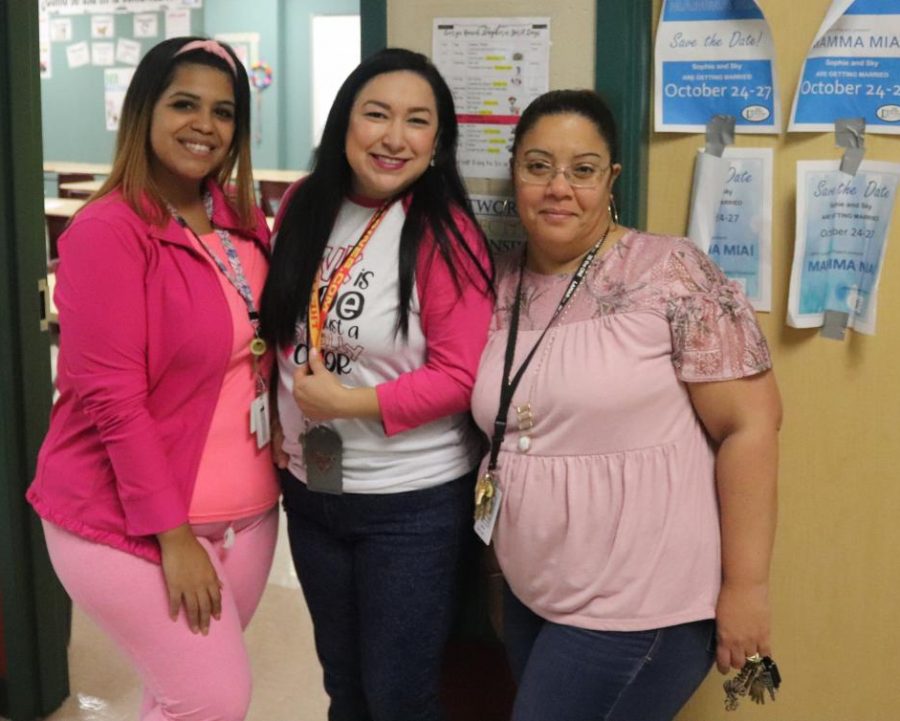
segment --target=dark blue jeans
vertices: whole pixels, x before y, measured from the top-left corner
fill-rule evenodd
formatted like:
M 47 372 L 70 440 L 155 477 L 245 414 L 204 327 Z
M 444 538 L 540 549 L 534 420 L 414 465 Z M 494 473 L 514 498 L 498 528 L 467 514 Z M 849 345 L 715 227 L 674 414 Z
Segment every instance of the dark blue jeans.
M 439 678 L 443 654 L 455 610 L 461 548 L 471 534 L 473 474 L 437 487 L 404 493 L 330 495 L 313 492 L 286 471 L 281 477 L 292 555 L 312 619 L 317 652 L 324 671 L 324 686 L 330 698 L 329 721 L 437 721 L 445 717 L 439 701 Z
M 518 686 L 512 720 L 519 721 L 668 721 L 674 717 L 707 675 L 715 656 L 715 622 L 707 620 L 644 631 L 624 632 L 593 631 L 549 622 L 535 614 L 522 604 L 507 587 L 504 600 L 504 638 L 511 667 Z

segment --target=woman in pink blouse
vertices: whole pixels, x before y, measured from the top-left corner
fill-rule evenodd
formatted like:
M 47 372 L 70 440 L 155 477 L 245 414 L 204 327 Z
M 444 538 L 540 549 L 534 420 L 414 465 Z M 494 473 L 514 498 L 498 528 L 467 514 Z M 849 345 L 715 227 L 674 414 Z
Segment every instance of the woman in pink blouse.
M 525 110 L 515 132 L 512 167 L 518 212 L 527 233 L 526 247 L 497 263 L 497 306 L 472 399 L 477 423 L 494 442 L 478 486 L 484 527 L 492 527 L 493 544 L 509 587 L 504 610 L 505 640 L 518 689 L 514 721 L 558 719 L 569 721 L 660 721 L 674 717 L 716 660 L 720 671 L 742 667 L 747 656 L 770 653 L 768 577 L 776 514 L 777 433 L 782 413 L 767 346 L 745 297 L 702 252 L 685 239 L 652 235 L 617 225 L 612 189 L 620 170 L 615 124 L 605 103 L 593 92 L 564 90 L 542 95 Z

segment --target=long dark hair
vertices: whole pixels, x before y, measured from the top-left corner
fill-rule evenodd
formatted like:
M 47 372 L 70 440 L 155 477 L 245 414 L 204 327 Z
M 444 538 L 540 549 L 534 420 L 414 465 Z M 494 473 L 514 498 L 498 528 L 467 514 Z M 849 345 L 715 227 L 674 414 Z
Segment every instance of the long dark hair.
M 428 233 L 433 236 L 438 250 L 450 269 L 458 290 L 461 282 L 459 263 L 454 261 L 454 246 L 469 257 L 480 274 L 479 278 L 466 277 L 467 282 L 483 283 L 488 290 L 492 286 L 490 269 L 483 268 L 473 248 L 468 246 L 453 217 L 453 209 L 466 215 L 474 228 L 478 229 L 456 162 L 458 129 L 452 94 L 436 67 L 422 54 L 403 49 L 392 48 L 379 51 L 363 61 L 344 81 L 331 107 L 315 157 L 312 170 L 286 203 L 260 310 L 262 331 L 267 340 L 285 346 L 293 343 L 297 319 L 306 316 L 311 288 L 341 205 L 351 189 L 353 173 L 344 152 L 352 108 L 358 93 L 367 82 L 381 74 L 402 71 L 414 72 L 428 82 L 434 94 L 438 115 L 438 131 L 433 164 L 404 191 L 411 197 L 399 244 L 399 313 L 397 329 L 403 337 L 407 336 L 415 269 L 422 237 Z
M 221 187 L 225 187 L 235 173 L 232 201 L 244 228 L 255 227 L 256 218 L 250 154 L 250 93 L 248 76 L 244 67 L 231 48 L 225 43 L 218 43 L 232 59 L 234 70 L 225 59 L 199 48 L 179 54 L 180 50 L 190 42 L 205 39 L 196 37 L 179 37 L 166 40 L 151 48 L 138 65 L 126 93 L 121 113 L 114 160 L 109 177 L 91 199 L 97 199 L 119 188 L 126 202 L 147 221 L 161 223 L 168 217 L 165 202 L 153 183 L 150 168 L 151 154 L 150 133 L 153 110 L 161 96 L 171 84 L 178 67 L 188 64 L 206 65 L 225 73 L 232 82 L 235 101 L 235 124 L 232 144 L 214 179 Z M 153 207 L 149 218 L 142 201 L 145 197 L 150 199 Z

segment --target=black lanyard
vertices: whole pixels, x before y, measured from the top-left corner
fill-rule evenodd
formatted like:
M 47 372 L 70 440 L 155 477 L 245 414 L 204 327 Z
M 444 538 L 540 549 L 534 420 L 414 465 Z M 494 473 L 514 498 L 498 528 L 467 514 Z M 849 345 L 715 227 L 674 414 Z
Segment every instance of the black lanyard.
M 492 473 L 497 467 L 497 462 L 506 430 L 508 412 L 515 392 L 538 347 L 553 324 L 571 299 L 583 280 L 592 262 L 604 243 L 609 232 L 609 226 L 601 238 L 586 254 L 571 279 L 547 325 L 514 375 L 510 377 L 514 356 L 520 316 L 525 257 L 523 253 L 515 299 L 511 314 L 509 330 L 505 354 L 499 408 L 494 424 L 494 429 L 491 441 L 489 461 L 487 470 Z

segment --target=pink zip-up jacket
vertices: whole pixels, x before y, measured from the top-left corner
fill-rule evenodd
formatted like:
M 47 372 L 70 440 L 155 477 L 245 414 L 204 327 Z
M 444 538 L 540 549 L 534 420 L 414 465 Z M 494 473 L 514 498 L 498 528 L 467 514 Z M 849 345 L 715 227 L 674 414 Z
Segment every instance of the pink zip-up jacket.
M 183 228 L 171 218 L 163 228 L 142 221 L 117 192 L 86 205 L 60 239 L 55 301 L 59 311 L 61 338 L 57 375 L 58 399 L 52 411 L 49 430 L 38 456 L 36 476 L 26 495 L 39 516 L 85 539 L 103 543 L 158 563 L 161 555 L 154 534 L 185 524 L 200 459 L 233 344 L 233 322 L 217 271 L 192 245 Z M 232 231 L 234 242 L 256 242 L 268 252 L 269 232 L 262 212 L 252 233 L 240 230 L 239 220 L 216 185 L 211 183 L 215 226 Z

